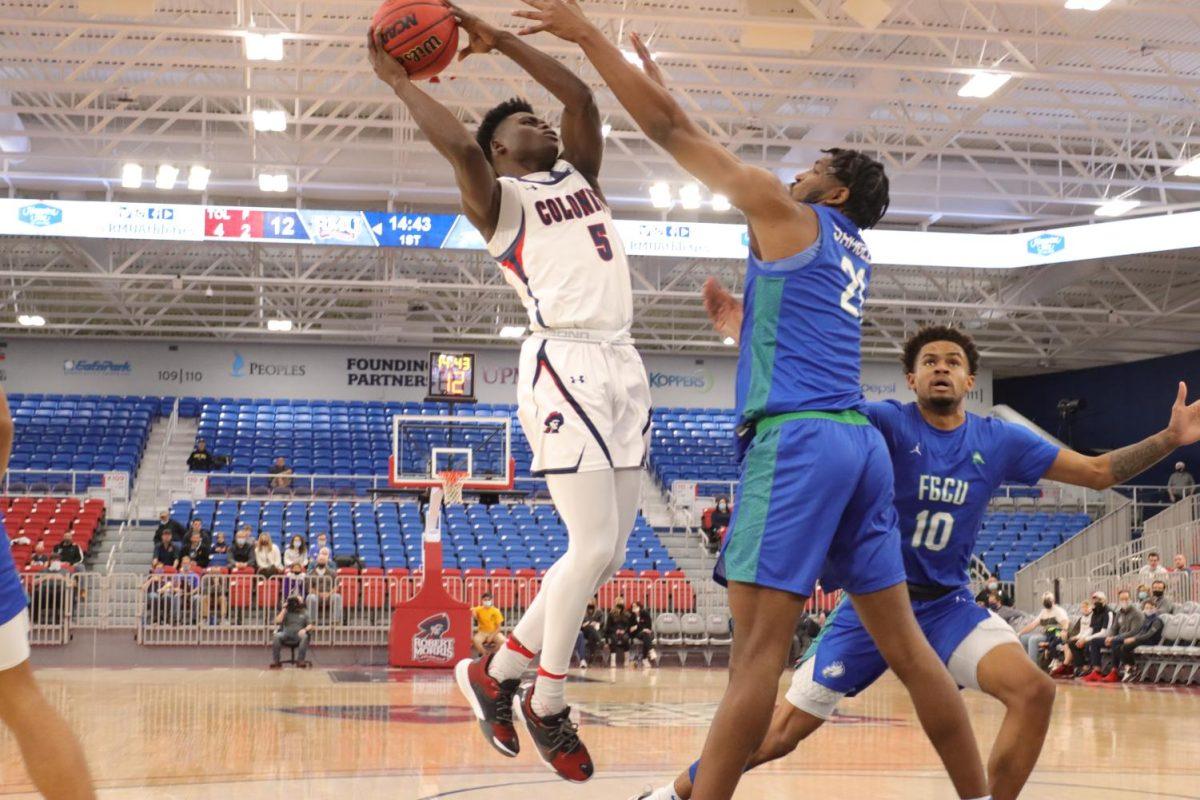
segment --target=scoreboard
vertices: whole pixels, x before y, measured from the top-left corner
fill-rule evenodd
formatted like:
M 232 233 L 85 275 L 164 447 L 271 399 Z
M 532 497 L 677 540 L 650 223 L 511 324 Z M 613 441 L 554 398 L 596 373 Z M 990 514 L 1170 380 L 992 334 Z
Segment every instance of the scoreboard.
M 431 351 L 429 359 L 429 390 L 427 399 L 454 402 L 473 402 L 475 398 L 475 376 L 476 358 L 475 353 Z

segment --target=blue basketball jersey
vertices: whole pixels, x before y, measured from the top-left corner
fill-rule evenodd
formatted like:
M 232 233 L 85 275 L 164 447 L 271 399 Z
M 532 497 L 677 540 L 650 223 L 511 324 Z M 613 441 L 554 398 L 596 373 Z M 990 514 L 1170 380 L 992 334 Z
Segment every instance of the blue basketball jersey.
M 916 403 L 882 402 L 865 404 L 866 415 L 883 434 L 892 458 L 895 477 L 895 503 L 899 516 L 904 564 L 910 584 L 956 587 L 969 583 L 968 567 L 987 506 L 995 490 L 1004 483 L 1036 484 L 1051 466 L 1060 449 L 1024 427 L 993 418 L 967 414 L 965 423 L 952 431 L 940 431 L 924 421 Z
M 764 417 L 798 411 L 840 411 L 859 407 L 863 402 L 861 387 L 861 332 L 862 310 L 871 270 L 869 253 L 857 227 L 837 210 L 812 204 L 821 229 L 817 241 L 803 252 L 778 261 L 762 261 L 751 251 L 748 260 L 737 377 L 737 407 L 739 423 L 752 423 Z
M 0 625 L 10 621 L 26 608 L 28 601 L 11 553 L 11 546 L 4 521 L 4 515 L 0 511 L 0 572 Z

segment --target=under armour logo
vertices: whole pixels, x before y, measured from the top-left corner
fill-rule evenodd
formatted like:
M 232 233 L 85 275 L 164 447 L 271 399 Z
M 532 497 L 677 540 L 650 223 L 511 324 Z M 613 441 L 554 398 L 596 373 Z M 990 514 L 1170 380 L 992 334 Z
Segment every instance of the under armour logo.
M 920 442 L 919 442 L 910 450 L 910 454 L 915 454 L 919 456 L 922 455 Z

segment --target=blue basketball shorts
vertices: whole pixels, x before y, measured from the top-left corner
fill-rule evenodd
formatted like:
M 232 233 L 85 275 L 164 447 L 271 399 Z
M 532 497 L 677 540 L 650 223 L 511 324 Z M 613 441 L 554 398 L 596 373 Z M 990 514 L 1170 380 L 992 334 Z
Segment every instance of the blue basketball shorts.
M 737 496 L 726 538 L 713 575 L 721 585 L 733 581 L 778 589 L 811 597 L 818 579 L 826 592 L 840 588 L 854 594 L 867 594 L 905 581 L 894 496 L 893 469 L 884 439 L 862 414 L 855 411 L 835 412 L 799 412 L 761 420 L 742 459 Z

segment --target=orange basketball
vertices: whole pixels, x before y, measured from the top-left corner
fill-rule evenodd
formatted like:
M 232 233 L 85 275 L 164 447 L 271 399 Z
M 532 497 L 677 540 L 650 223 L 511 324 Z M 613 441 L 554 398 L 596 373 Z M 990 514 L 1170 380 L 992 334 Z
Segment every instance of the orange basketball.
M 402 63 L 412 79 L 428 79 L 440 73 L 454 58 L 458 43 L 458 25 L 449 7 L 439 0 L 386 0 L 373 16 L 373 29 L 381 33 L 387 52 Z

